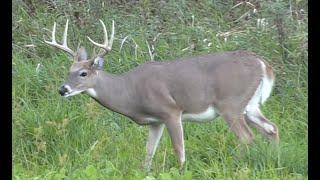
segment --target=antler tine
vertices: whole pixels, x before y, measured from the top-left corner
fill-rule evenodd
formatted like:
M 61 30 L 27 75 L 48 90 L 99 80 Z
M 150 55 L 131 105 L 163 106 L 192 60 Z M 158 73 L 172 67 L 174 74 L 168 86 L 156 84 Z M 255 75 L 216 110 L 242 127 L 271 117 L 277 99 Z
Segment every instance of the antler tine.
M 97 43 L 94 41 L 88 36 L 87 37 L 91 43 L 92 43 L 97 46 L 101 48 L 106 49 L 108 44 L 108 38 L 107 31 L 105 25 L 102 20 L 100 20 L 101 24 L 102 24 L 105 37 L 104 38 L 104 43 L 102 44 Z
M 55 34 L 56 32 L 56 22 L 54 22 L 54 24 L 52 32 L 52 39 L 53 40 L 49 41 L 44 40 L 44 42 L 50 45 L 63 50 L 67 52 L 71 55 L 74 56 L 76 55 L 75 52 L 70 49 L 67 45 L 67 40 L 68 26 L 68 22 L 69 20 L 67 19 L 63 36 L 63 44 L 61 45 L 56 42 Z
M 70 20 L 67 19 L 64 32 L 63 37 L 63 46 L 67 47 L 67 39 L 68 25 L 68 21 Z
M 104 51 L 105 52 L 99 55 L 98 56 L 102 57 L 106 55 L 109 51 L 111 51 L 114 38 L 114 20 L 112 26 L 112 31 L 110 41 L 108 39 L 108 35 L 106 27 L 103 21 L 101 20 L 99 20 L 103 27 L 104 35 L 104 42 L 105 43 L 101 44 L 94 42 L 91 38 L 87 36 L 87 37 L 91 43 L 95 44 L 94 45 L 99 47 L 103 49 Z
M 112 29 L 111 36 L 109 44 L 110 43 L 109 47 L 110 45 L 110 50 L 111 50 L 114 38 L 114 32 L 115 28 L 114 24 L 114 20 L 112 20 Z
M 105 35 L 104 39 L 104 43 L 105 47 L 108 47 L 108 33 L 105 25 L 103 21 L 101 19 L 99 20 L 103 27 L 104 35 Z
M 55 35 L 56 27 L 56 22 L 54 22 L 54 24 L 52 34 L 52 43 L 56 43 Z
M 50 45 L 54 44 L 55 42 L 56 44 L 55 36 L 56 26 L 56 22 L 54 22 L 52 33 L 52 37 L 51 35 L 52 39 L 50 43 L 50 41 L 46 41 L 44 38 L 44 42 Z

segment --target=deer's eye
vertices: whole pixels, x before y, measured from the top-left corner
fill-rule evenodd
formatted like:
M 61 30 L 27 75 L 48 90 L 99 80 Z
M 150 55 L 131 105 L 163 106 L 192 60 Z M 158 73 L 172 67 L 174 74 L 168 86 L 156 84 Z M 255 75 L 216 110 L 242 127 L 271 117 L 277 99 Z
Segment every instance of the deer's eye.
M 83 72 L 79 75 L 82 77 L 88 76 L 87 75 L 87 73 L 85 72 Z

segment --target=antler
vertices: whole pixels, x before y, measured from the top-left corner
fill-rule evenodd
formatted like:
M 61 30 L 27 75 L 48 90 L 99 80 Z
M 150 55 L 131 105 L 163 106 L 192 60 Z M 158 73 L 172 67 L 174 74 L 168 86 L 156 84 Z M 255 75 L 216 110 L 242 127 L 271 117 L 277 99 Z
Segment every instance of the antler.
M 93 41 L 90 37 L 87 36 L 87 37 L 91 43 L 95 44 L 94 45 L 99 47 L 103 49 L 104 51 L 104 53 L 97 55 L 101 57 L 102 57 L 106 55 L 107 53 L 111 51 L 114 38 L 114 21 L 112 21 L 112 31 L 110 41 L 108 39 L 108 35 L 105 24 L 104 23 L 102 20 L 99 20 L 103 27 L 104 35 L 105 35 L 104 38 L 104 43 L 102 44 L 97 43 Z
M 63 41 L 62 45 L 61 45 L 57 43 L 55 38 L 56 26 L 56 22 L 54 22 L 54 24 L 52 32 L 52 40 L 51 42 L 49 41 L 44 40 L 44 42 L 45 42 L 50 45 L 63 50 L 67 52 L 73 56 L 74 57 L 76 55 L 75 52 L 70 49 L 67 45 L 67 36 L 68 26 L 68 22 L 69 20 L 67 19 L 63 36 Z

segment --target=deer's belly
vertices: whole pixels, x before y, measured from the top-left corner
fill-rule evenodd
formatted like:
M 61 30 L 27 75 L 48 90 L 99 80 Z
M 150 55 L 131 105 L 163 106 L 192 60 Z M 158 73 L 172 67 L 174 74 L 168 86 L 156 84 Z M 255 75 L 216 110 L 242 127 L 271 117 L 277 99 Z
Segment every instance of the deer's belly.
M 218 112 L 217 111 L 214 107 L 210 106 L 204 111 L 199 113 L 183 113 L 181 117 L 183 121 L 198 122 L 206 122 L 212 120 L 218 116 L 219 116 Z M 156 123 L 161 122 L 158 119 L 150 117 L 147 117 L 143 119 L 149 123 Z
M 218 116 L 218 114 L 215 108 L 211 106 L 209 106 L 206 110 L 200 113 L 186 113 L 182 114 L 182 120 L 185 121 L 204 122 L 212 120 Z

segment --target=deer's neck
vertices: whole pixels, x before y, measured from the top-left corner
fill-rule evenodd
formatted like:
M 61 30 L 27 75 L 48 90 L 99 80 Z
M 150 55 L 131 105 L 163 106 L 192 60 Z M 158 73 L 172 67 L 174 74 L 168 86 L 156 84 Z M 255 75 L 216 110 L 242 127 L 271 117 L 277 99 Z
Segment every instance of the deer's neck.
M 102 105 L 112 110 L 125 115 L 128 115 L 130 109 L 128 105 L 129 104 L 131 99 L 129 91 L 130 89 L 129 84 L 124 76 L 120 75 L 116 75 L 107 73 L 103 71 L 98 71 L 98 76 L 94 85 L 93 88 L 89 89 L 87 92 L 90 96 Z

